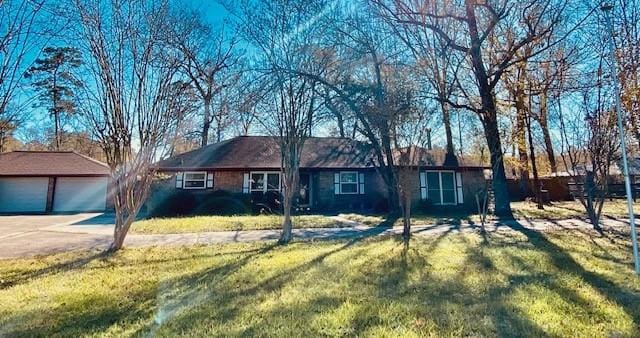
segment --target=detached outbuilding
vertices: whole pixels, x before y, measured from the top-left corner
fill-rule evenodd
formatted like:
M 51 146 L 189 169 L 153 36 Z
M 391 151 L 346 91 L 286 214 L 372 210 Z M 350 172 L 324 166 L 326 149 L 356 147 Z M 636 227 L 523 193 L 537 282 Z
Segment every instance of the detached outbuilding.
M 106 164 L 86 156 L 73 152 L 23 151 L 8 152 L 0 155 L 0 213 L 38 213 L 61 212 L 87 212 L 104 211 L 107 207 L 107 197 L 109 189 L 109 168 Z

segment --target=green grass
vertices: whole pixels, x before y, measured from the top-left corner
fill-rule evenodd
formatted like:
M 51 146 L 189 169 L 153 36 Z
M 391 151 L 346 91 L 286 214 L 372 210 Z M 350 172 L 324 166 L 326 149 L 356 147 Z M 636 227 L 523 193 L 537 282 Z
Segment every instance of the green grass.
M 577 201 L 561 201 L 545 205 L 543 210 L 537 209 L 537 205 L 532 202 L 512 202 L 511 205 L 514 217 L 519 220 L 535 219 L 544 220 L 558 220 L 574 218 L 579 218 L 586 219 L 586 213 L 582 205 Z M 417 226 L 449 223 L 472 222 L 476 223 L 480 222 L 480 216 L 476 213 L 471 213 L 456 211 L 441 211 L 436 210 L 429 212 L 415 212 L 412 216 L 412 224 Z M 603 207 L 603 217 L 620 218 L 628 218 L 626 200 L 618 199 L 611 201 L 606 201 Z M 360 222 L 367 225 L 374 226 L 385 223 L 391 222 L 387 215 L 347 213 L 339 215 L 350 220 Z M 393 226 L 402 226 L 402 219 L 400 218 L 393 220 Z M 634 211 L 640 211 L 640 203 L 634 203 Z M 495 220 L 492 215 L 488 215 L 488 220 Z
M 555 220 L 571 218 L 586 218 L 586 213 L 584 208 L 579 201 L 564 201 L 560 202 L 554 202 L 550 205 L 545 205 L 543 210 L 537 209 L 537 204 L 530 202 L 515 202 L 511 203 L 514 215 L 518 219 L 528 219 L 532 218 L 539 219 L 550 219 Z M 626 199 L 616 199 L 611 201 L 605 201 L 603 208 L 603 216 L 618 218 L 628 218 Z M 634 203 L 634 211 L 640 211 L 640 203 Z
M 282 217 L 277 215 L 260 215 L 256 216 L 200 216 L 165 218 L 156 218 L 141 220 L 132 224 L 131 232 L 141 234 L 192 233 L 198 232 L 277 229 L 281 228 Z M 537 210 L 535 203 L 527 202 L 512 202 L 512 208 L 516 219 L 544 219 L 555 220 L 571 218 L 585 218 L 585 213 L 579 202 L 555 202 L 551 205 L 547 205 L 544 210 Z M 450 212 L 435 211 L 427 213 L 414 213 L 412 224 L 417 226 L 447 223 L 458 223 L 462 221 L 469 221 L 477 223 L 481 220 L 477 214 L 466 214 L 458 212 Z M 346 225 L 324 215 L 300 215 L 293 218 L 295 228 L 317 228 L 342 227 Z M 391 222 L 386 215 L 370 215 L 351 213 L 338 215 L 340 216 L 369 226 L 386 225 Z M 611 217 L 626 217 L 626 202 L 622 200 L 606 201 L 603 211 L 603 215 Z M 401 226 L 402 219 L 393 220 L 394 226 Z M 640 210 L 640 203 L 636 205 L 636 210 Z
M 282 216 L 272 215 L 259 215 L 255 216 L 200 216 L 165 218 L 155 218 L 137 221 L 132 224 L 131 231 L 133 233 L 153 234 L 174 233 L 185 233 L 217 231 L 281 229 L 282 223 Z M 316 215 L 293 216 L 294 227 L 303 228 L 341 227 L 343 224 L 327 216 Z
M 516 233 L 504 232 L 487 234 L 453 233 L 439 237 L 414 237 L 408 250 L 395 238 L 379 238 L 359 241 L 301 242 L 282 247 L 266 243 L 209 246 L 126 249 L 110 257 L 95 256 L 92 252 L 69 253 L 40 258 L 0 261 L 0 336 L 139 336 L 152 334 L 160 336 L 272 336 L 276 337 L 321 336 L 556 336 L 631 337 L 640 335 L 640 280 L 632 271 L 629 243 L 625 234 L 608 233 L 606 238 L 589 233 L 573 232 L 541 234 L 522 229 Z

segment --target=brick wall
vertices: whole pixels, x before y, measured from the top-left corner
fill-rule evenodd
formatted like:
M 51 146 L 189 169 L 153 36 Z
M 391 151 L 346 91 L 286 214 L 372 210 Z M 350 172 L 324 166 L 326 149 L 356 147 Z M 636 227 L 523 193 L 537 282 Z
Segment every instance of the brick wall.
M 335 194 L 334 189 L 334 174 L 340 171 L 324 170 L 326 171 L 317 171 L 312 174 L 312 199 L 314 209 L 326 211 L 337 211 L 360 210 L 374 209 L 382 200 L 386 198 L 386 189 L 382 178 L 373 170 L 363 170 L 358 172 L 364 174 L 364 194 Z
M 378 209 L 386 205 L 387 189 L 383 179 L 374 169 L 357 171 L 364 174 L 365 178 L 364 190 L 366 194 L 334 194 L 334 174 L 340 171 L 334 170 L 311 171 L 312 188 L 311 197 L 312 209 L 319 211 L 356 211 Z M 148 203 L 153 203 L 179 191 L 187 191 L 199 197 L 216 190 L 223 190 L 235 193 L 242 193 L 244 171 L 216 171 L 214 175 L 214 188 L 199 190 L 183 190 L 175 188 L 175 173 L 166 173 L 154 181 Z M 472 210 L 476 208 L 475 195 L 479 188 L 484 187 L 484 176 L 482 171 L 463 171 L 462 174 L 464 202 L 461 207 Z M 413 205 L 418 206 L 421 200 L 420 193 L 419 170 L 410 170 L 402 174 L 409 180 L 412 187 Z
M 223 190 L 236 193 L 242 193 L 243 185 L 243 176 L 244 172 L 240 171 L 218 171 L 214 173 L 214 190 Z
M 477 170 L 473 171 L 465 171 L 461 172 L 463 187 L 463 195 L 464 201 L 463 205 L 465 209 L 470 210 L 477 210 L 476 195 L 479 191 L 485 187 L 485 179 L 484 174 L 482 170 Z

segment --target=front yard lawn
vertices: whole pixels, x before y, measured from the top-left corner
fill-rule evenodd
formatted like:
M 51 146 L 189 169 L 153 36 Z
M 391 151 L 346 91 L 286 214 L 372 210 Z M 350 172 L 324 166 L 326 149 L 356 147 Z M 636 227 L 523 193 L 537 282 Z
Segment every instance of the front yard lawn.
M 185 233 L 217 231 L 281 229 L 282 223 L 282 216 L 274 215 L 252 215 L 250 216 L 199 216 L 164 218 L 154 218 L 137 221 L 132 224 L 131 233 L 153 234 L 174 233 Z M 317 215 L 302 215 L 293 217 L 294 228 L 309 228 L 340 227 L 345 225 L 327 216 Z
M 544 210 L 539 210 L 534 202 L 514 202 L 511 204 L 516 219 L 550 219 L 554 220 L 572 218 L 587 218 L 585 208 L 577 201 L 563 201 L 559 202 L 554 202 L 550 205 L 545 205 Z M 605 201 L 602 212 L 604 217 L 621 218 L 628 218 L 626 199 L 616 199 Z M 640 211 L 640 203 L 634 203 L 634 210 L 636 213 Z
M 515 219 L 523 220 L 527 219 L 546 220 L 558 220 L 574 218 L 586 219 L 586 213 L 579 201 L 559 201 L 544 206 L 544 210 L 539 210 L 534 202 L 512 202 L 511 205 Z M 412 216 L 412 225 L 426 225 L 441 224 L 445 223 L 454 224 L 462 222 L 469 222 L 480 223 L 480 216 L 476 213 L 466 213 L 455 211 L 451 212 L 441 211 L 434 211 L 432 212 L 415 212 Z M 350 213 L 339 216 L 368 225 L 374 226 L 385 223 L 393 223 L 394 226 L 402 226 L 402 219 L 390 220 L 387 215 L 373 215 Z M 606 201 L 603 207 L 603 218 L 628 218 L 626 200 L 622 199 L 617 199 L 612 201 Z M 640 203 L 635 203 L 634 206 L 636 213 L 640 211 Z M 492 215 L 488 215 L 488 221 L 495 220 Z
M 475 233 L 454 233 L 437 237 L 414 237 L 408 250 L 395 238 L 379 238 L 357 241 L 297 242 L 287 246 L 278 246 L 268 243 L 126 249 L 110 257 L 102 257 L 93 252 L 67 253 L 41 258 L 0 261 L 0 336 L 240 336 L 296 337 L 301 336 L 542 336 L 640 337 L 640 279 L 632 272 L 630 244 L 625 234 L 607 233 L 607 238 L 579 232 L 541 234 L 521 229 L 517 232 L 497 232 L 483 236 Z

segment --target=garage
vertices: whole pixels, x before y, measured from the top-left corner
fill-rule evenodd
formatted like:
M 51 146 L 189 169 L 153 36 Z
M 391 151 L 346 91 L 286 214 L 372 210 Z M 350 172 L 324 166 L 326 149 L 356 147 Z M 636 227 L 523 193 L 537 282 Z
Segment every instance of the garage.
M 9 212 L 22 212 L 29 213 L 46 211 L 47 197 L 49 177 L 11 177 L 9 178 L 0 178 L 0 212 L 6 213 Z
M 106 204 L 107 184 L 108 180 L 104 177 L 60 177 L 56 179 L 55 190 L 53 201 L 53 212 L 100 211 L 105 210 Z
M 23 151 L 8 152 L 0 155 L 0 213 L 20 214 L 39 213 L 47 213 L 92 212 L 105 211 L 108 207 L 107 201 L 109 178 L 109 169 L 107 165 L 89 157 L 73 152 Z

